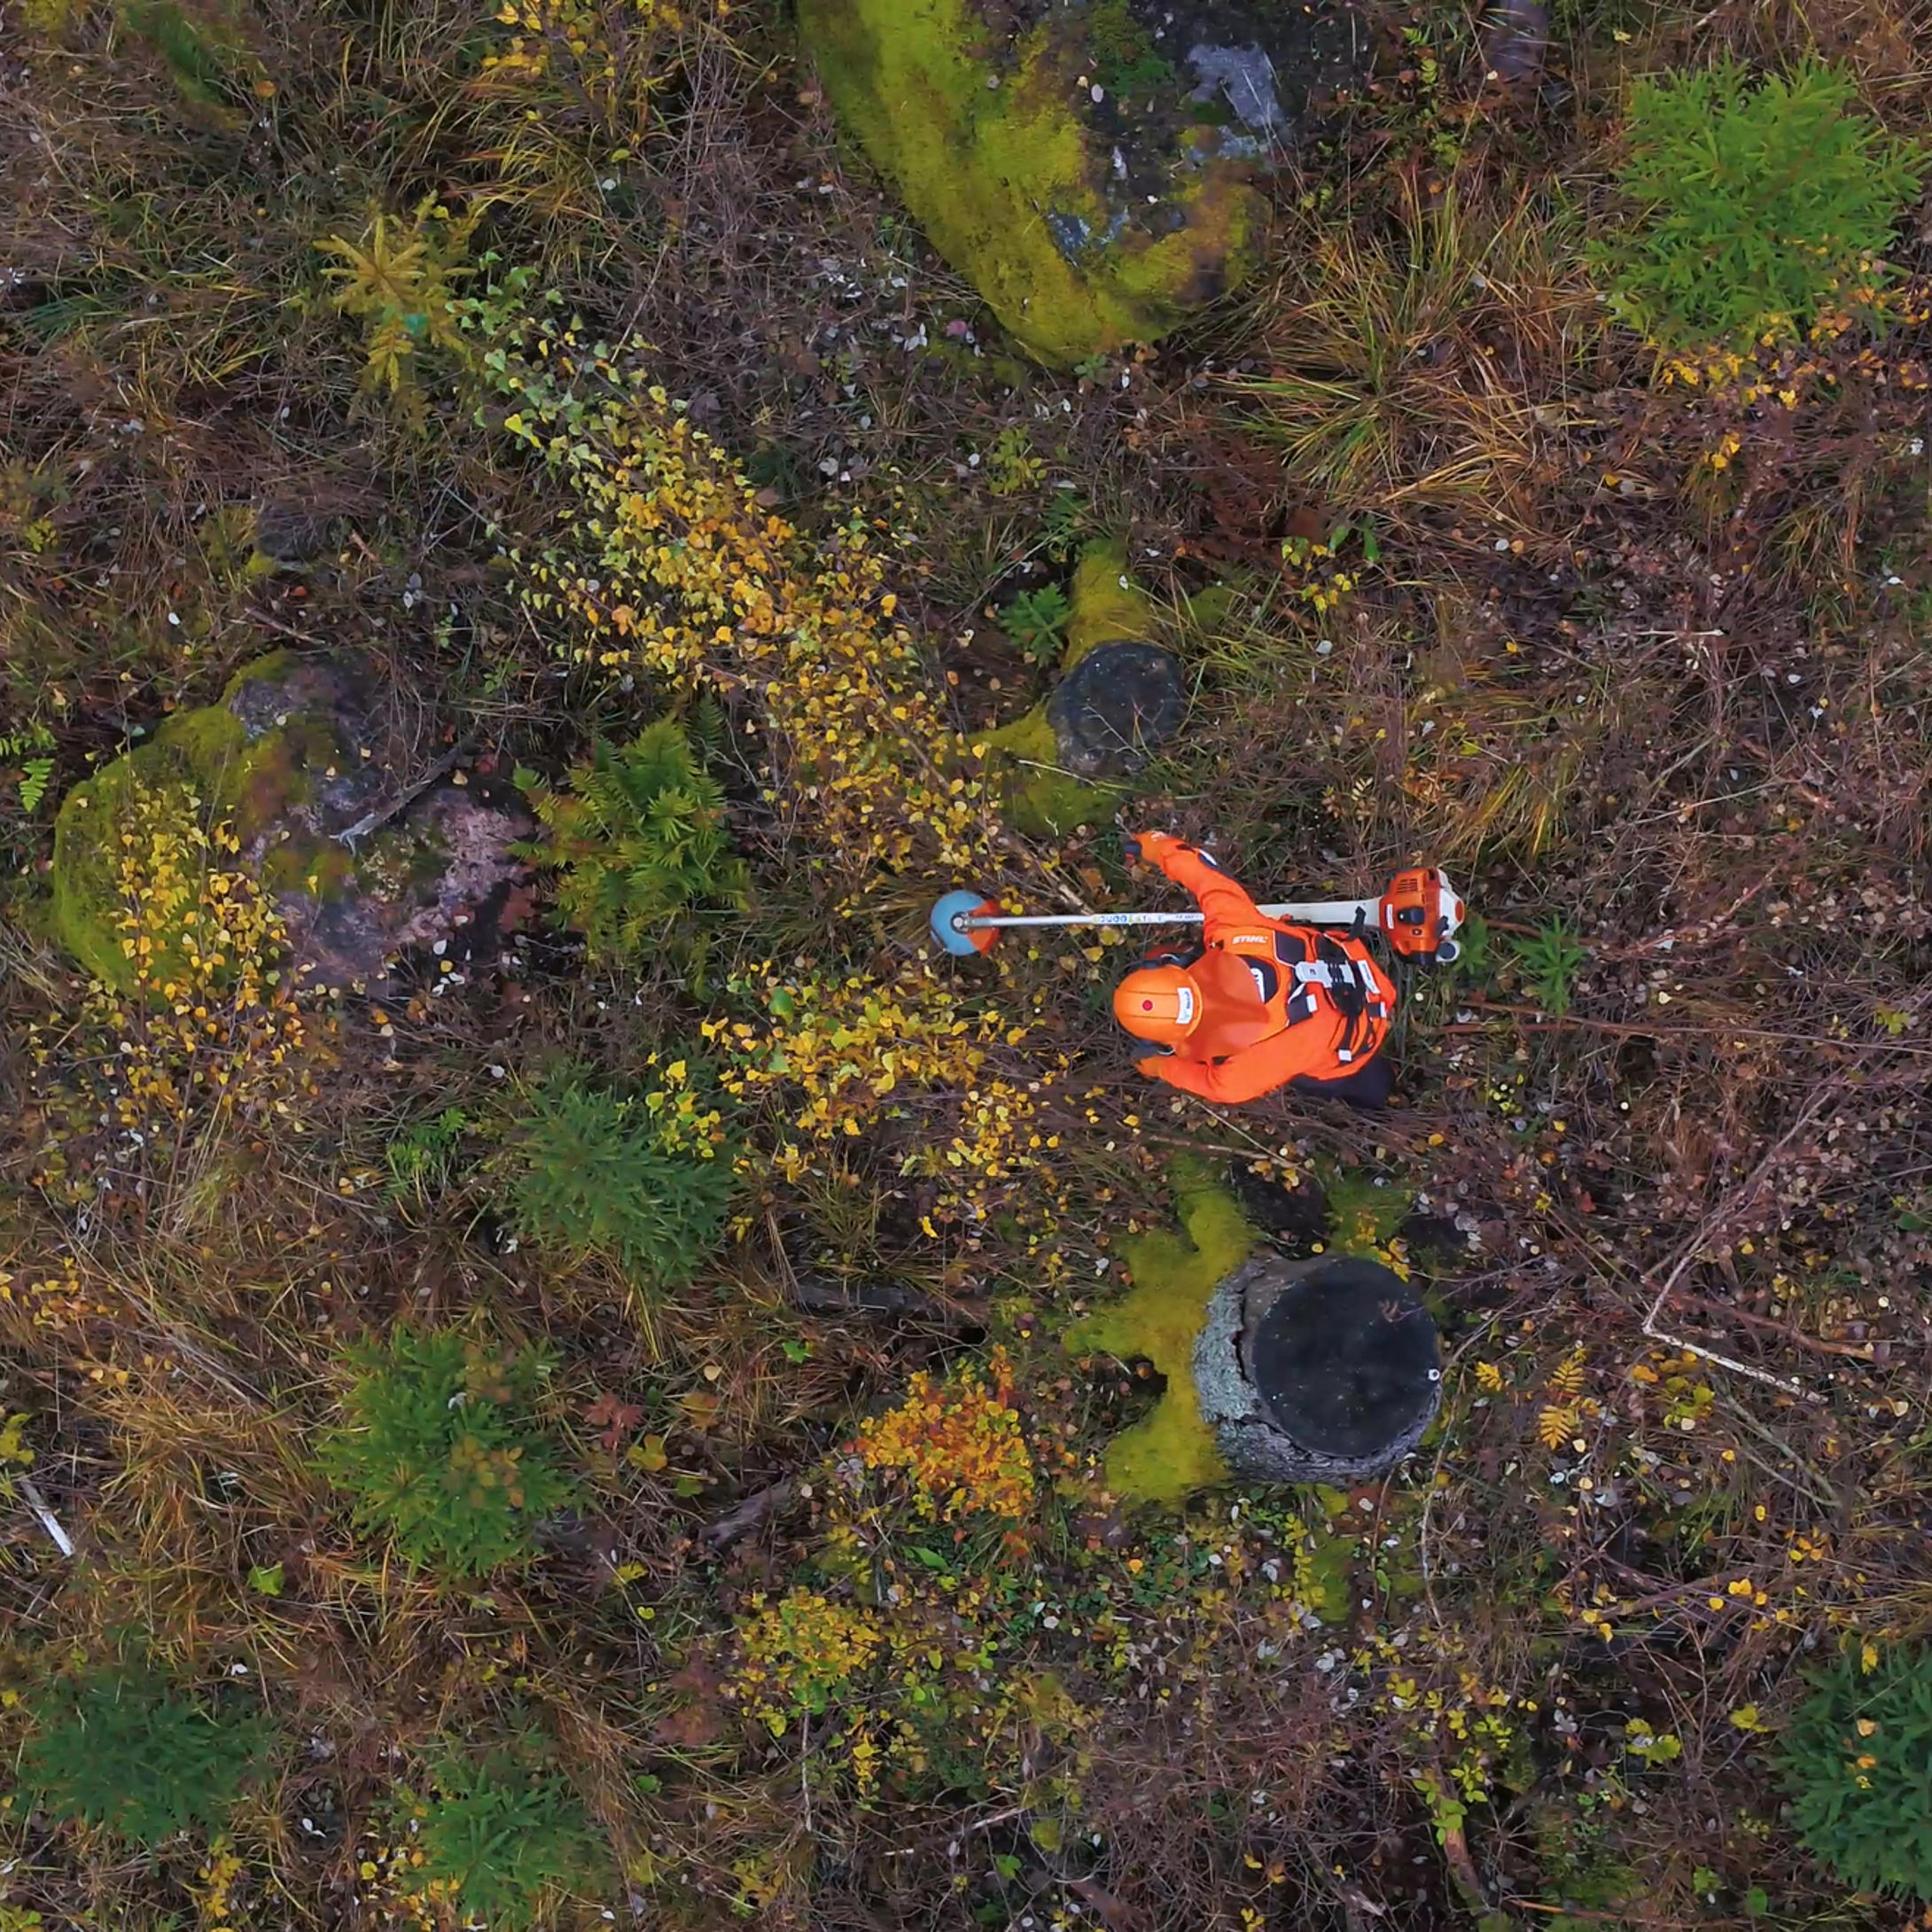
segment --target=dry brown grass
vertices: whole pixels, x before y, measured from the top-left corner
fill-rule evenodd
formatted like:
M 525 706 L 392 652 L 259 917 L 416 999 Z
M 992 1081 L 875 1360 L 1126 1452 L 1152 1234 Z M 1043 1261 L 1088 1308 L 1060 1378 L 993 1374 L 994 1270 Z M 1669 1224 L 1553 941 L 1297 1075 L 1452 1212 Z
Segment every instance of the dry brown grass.
M 1603 313 L 1579 266 L 1580 209 L 1566 191 L 1492 188 L 1475 175 L 1427 194 L 1411 179 L 1401 190 L 1393 220 L 1378 223 L 1372 214 L 1301 222 L 1285 237 L 1286 271 L 1268 299 L 1259 347 L 1272 367 L 1238 388 L 1255 399 L 1257 427 L 1279 448 L 1292 480 L 1339 519 L 1375 512 L 1404 524 L 1421 508 L 1446 508 L 1544 535 L 1540 494 L 1574 462 L 1570 431 L 1586 417 Z

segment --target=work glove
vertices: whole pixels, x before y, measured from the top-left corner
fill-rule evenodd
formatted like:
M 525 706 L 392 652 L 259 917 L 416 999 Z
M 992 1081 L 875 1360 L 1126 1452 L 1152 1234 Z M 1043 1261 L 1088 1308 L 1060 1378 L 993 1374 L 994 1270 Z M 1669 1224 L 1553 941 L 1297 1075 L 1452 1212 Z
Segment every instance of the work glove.
M 1157 863 L 1160 852 L 1178 846 L 1181 842 L 1166 833 L 1156 830 L 1149 830 L 1124 837 L 1123 851 L 1129 863 Z

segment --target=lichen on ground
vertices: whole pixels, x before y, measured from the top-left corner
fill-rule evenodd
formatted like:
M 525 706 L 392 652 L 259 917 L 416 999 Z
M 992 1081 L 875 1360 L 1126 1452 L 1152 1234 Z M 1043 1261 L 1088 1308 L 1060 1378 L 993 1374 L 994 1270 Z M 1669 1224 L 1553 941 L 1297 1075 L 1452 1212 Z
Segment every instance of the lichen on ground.
M 1192 1375 L 1193 1351 L 1215 1286 L 1247 1258 L 1255 1236 L 1235 1200 L 1198 1163 L 1182 1157 L 1169 1172 L 1182 1232 L 1154 1230 L 1122 1243 L 1119 1254 L 1133 1287 L 1121 1302 L 1078 1323 L 1064 1337 L 1069 1349 L 1149 1360 L 1168 1385 L 1152 1411 L 1110 1444 L 1103 1468 L 1107 1488 L 1133 1500 L 1175 1505 L 1195 1491 L 1226 1480 L 1228 1473 L 1201 1410 Z

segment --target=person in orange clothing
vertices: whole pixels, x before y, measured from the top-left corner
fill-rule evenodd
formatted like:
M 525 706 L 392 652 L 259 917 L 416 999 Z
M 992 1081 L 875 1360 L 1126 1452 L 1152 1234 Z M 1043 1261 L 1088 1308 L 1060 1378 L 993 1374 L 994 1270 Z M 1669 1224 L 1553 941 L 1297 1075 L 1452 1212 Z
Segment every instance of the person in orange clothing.
M 1249 894 L 1202 851 L 1165 834 L 1147 831 L 1126 840 L 1127 857 L 1150 863 L 1194 894 L 1204 917 L 1200 946 L 1154 954 L 1116 990 L 1113 1012 L 1124 1029 L 1159 1050 L 1136 1061 L 1138 1071 L 1177 1088 L 1219 1102 L 1242 1104 L 1284 1087 L 1336 1095 L 1360 1107 L 1381 1107 L 1392 1091 L 1392 1076 L 1381 1056 L 1396 1001 L 1396 990 L 1358 933 L 1337 933 L 1266 918 Z

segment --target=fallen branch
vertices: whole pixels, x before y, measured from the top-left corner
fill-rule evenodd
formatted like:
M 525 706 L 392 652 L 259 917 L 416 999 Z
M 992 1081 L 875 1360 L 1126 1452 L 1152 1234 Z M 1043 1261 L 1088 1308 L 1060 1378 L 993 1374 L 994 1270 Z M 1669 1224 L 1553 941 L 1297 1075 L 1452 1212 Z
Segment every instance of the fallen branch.
M 796 1498 L 799 1485 L 797 1478 L 787 1478 L 748 1496 L 735 1509 L 704 1527 L 699 1539 L 714 1554 L 720 1553 L 771 1517 L 788 1508 Z

